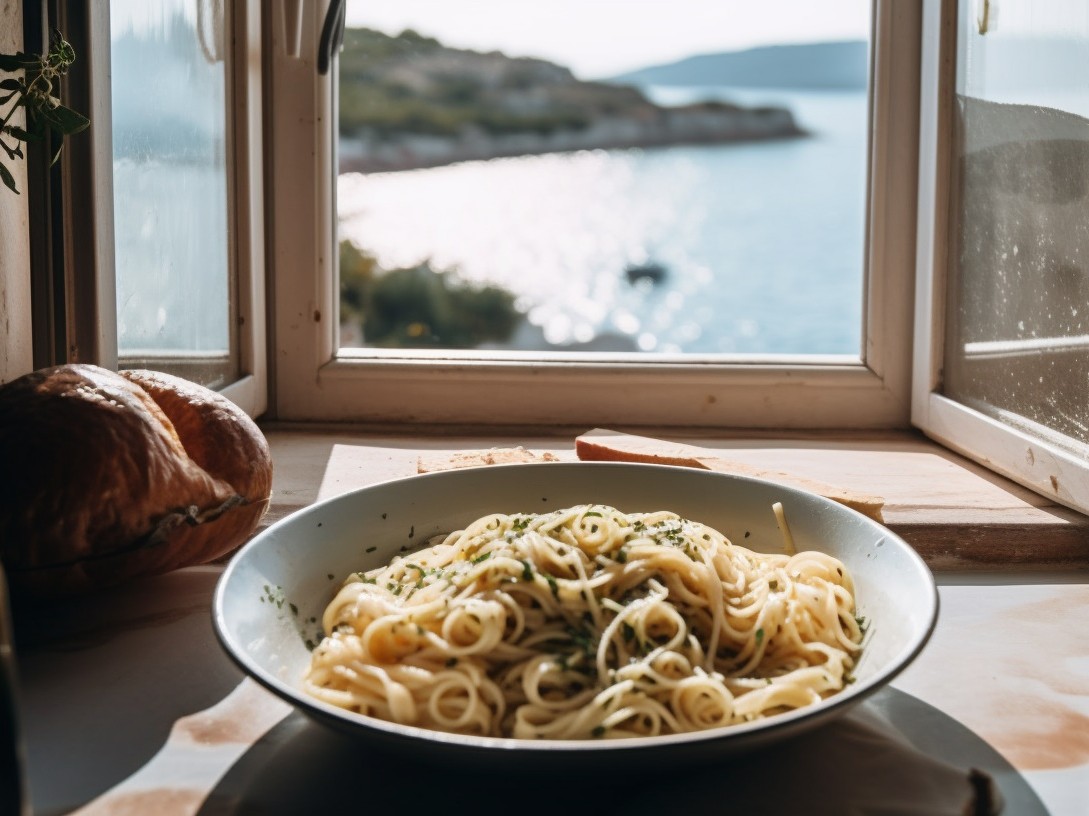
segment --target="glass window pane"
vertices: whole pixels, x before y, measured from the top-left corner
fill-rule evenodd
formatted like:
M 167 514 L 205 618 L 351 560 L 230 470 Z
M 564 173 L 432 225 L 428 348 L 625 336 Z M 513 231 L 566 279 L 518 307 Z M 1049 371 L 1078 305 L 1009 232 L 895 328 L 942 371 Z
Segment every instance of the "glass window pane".
M 623 4 L 594 0 L 533 4 L 436 0 L 348 3 L 348 29 L 339 62 L 341 346 L 502 349 L 520 351 L 612 351 L 700 355 L 767 354 L 860 356 L 867 195 L 869 0 L 839 0 L 823 4 L 818 15 L 806 0 L 769 4 L 707 0 Z
M 1045 0 L 1001 5 L 1001 17 L 994 14 L 997 4 L 964 2 L 960 3 L 954 140 L 955 164 L 944 392 L 953 398 L 1008 423 L 1083 444 L 1089 440 L 1089 134 L 1089 7 L 1078 0 Z
M 233 291 L 228 235 L 228 184 L 223 4 L 209 0 L 115 0 L 111 4 L 111 38 L 114 174 L 114 212 L 117 278 L 118 349 L 122 367 L 146 366 L 175 372 L 209 385 L 221 385 L 233 379 L 236 371 L 231 313 Z

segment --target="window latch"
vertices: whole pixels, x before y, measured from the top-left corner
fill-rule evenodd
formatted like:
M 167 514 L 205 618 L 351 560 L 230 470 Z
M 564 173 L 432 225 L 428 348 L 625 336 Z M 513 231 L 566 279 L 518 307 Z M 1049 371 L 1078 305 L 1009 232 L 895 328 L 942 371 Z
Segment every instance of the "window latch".
M 317 70 L 320 75 L 327 75 L 334 57 L 342 45 L 344 36 L 346 0 L 331 0 L 324 21 L 319 39 Z

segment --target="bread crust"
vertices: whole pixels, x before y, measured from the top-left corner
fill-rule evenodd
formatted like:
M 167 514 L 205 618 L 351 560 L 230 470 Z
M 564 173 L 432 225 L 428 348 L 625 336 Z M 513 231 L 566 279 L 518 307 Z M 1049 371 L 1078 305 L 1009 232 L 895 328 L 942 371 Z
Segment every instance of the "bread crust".
M 218 394 L 180 379 L 144 372 L 122 375 L 91 365 L 66 365 L 34 372 L 0 387 L 0 555 L 14 591 L 42 595 L 68 594 L 212 560 L 237 547 L 253 531 L 265 509 L 271 486 L 271 461 L 264 437 L 248 417 Z
M 148 393 L 170 421 L 188 456 L 200 467 L 213 477 L 226 482 L 248 502 L 267 502 L 271 489 L 272 463 L 267 441 L 251 418 L 235 404 L 218 393 L 173 375 L 147 370 L 125 370 L 119 374 Z

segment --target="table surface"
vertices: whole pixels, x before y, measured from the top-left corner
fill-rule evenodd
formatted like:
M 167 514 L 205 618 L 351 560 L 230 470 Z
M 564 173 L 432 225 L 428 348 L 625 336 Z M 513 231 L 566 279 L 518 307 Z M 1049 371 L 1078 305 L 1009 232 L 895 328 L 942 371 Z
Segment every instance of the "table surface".
M 222 566 L 195 567 L 135 582 L 107 593 L 15 610 L 21 718 L 35 814 L 200 814 L 309 813 L 333 806 L 366 806 L 368 813 L 432 812 L 441 807 L 462 809 L 471 789 L 475 811 L 566 812 L 673 811 L 722 812 L 725 801 L 747 813 L 960 813 L 972 790 L 969 773 L 974 768 L 992 778 L 1010 814 L 1089 814 L 1089 564 L 1022 564 L 986 570 L 936 569 L 942 605 L 936 631 L 923 653 L 892 685 L 828 726 L 744 757 L 732 756 L 711 768 L 669 769 L 601 786 L 593 773 L 550 779 L 541 773 L 498 778 L 486 768 L 422 768 L 409 757 L 384 756 L 310 721 L 242 675 L 218 645 L 211 627 L 209 603 Z M 515 443 L 571 457 L 571 441 L 461 438 L 425 441 L 357 435 L 271 431 L 269 437 L 277 469 L 271 518 L 362 485 L 415 472 L 417 456 Z

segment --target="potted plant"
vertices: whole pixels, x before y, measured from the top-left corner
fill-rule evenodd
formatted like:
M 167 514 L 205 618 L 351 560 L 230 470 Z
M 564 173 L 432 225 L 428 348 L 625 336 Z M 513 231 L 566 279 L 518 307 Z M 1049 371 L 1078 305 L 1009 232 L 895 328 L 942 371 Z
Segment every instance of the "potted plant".
M 22 143 L 50 139 L 53 163 L 58 158 L 64 137 L 81 131 L 88 127 L 89 121 L 85 116 L 63 105 L 56 94 L 56 83 L 65 75 L 75 59 L 74 48 L 55 30 L 51 37 L 50 47 L 45 55 L 17 52 L 13 54 L 0 54 L 0 74 L 6 73 L 15 75 L 0 80 L 0 143 L 4 156 L 0 156 L 0 181 L 18 195 L 15 179 L 5 162 L 24 158 Z M 25 129 L 10 123 L 19 108 L 25 109 Z

